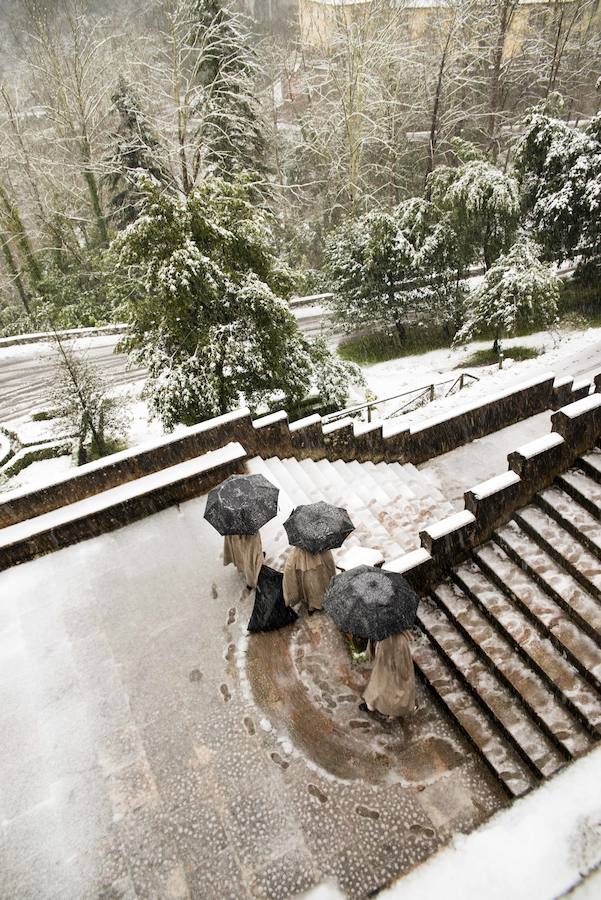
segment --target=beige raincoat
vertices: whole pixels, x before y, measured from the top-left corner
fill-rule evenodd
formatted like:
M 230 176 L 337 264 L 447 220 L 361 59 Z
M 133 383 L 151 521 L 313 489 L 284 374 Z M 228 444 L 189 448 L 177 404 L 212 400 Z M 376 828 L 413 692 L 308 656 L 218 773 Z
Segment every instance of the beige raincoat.
M 368 707 L 390 717 L 404 717 L 411 714 L 415 707 L 415 678 L 413 662 L 411 657 L 409 636 L 406 631 L 391 636 L 377 643 L 375 649 L 375 661 L 369 682 L 363 696 Z
M 336 568 L 332 554 L 330 550 L 320 553 L 312 554 L 300 548 L 292 547 L 287 556 L 283 576 L 283 586 L 284 598 L 287 606 L 293 606 L 298 602 L 304 600 L 310 609 L 321 609 L 325 590 L 336 573 Z
M 262 544 L 259 532 L 249 535 L 225 535 L 224 540 L 224 566 L 233 563 L 245 578 L 248 587 L 256 587 L 263 560 Z

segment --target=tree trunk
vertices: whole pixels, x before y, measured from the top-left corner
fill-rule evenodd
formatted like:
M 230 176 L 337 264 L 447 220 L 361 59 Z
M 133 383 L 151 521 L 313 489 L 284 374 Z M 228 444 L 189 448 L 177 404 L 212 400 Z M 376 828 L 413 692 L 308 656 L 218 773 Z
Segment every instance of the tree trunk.
M 18 267 L 11 251 L 7 236 L 0 231 L 0 244 L 9 274 L 14 283 L 26 313 L 31 316 L 31 311 L 29 297 L 22 280 Z
M 428 178 L 434 167 L 434 159 L 437 140 L 438 118 L 446 61 L 452 34 L 452 30 L 450 27 L 441 58 L 439 68 L 432 112 L 429 142 L 429 151 L 424 181 L 425 193 L 425 198 L 430 201 L 431 190 L 428 184 Z

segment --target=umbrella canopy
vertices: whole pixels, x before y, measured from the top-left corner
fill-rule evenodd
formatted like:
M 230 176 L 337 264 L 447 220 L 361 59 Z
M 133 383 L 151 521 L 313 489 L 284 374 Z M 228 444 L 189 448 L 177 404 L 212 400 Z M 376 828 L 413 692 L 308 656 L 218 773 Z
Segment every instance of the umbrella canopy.
M 255 594 L 255 602 L 251 618 L 247 627 L 249 632 L 267 631 L 281 628 L 293 623 L 298 617 L 296 613 L 285 604 L 283 592 L 283 574 L 267 566 L 262 566 L 259 576 Z
M 263 525 L 277 514 L 277 507 L 279 490 L 261 474 L 233 475 L 208 493 L 204 518 L 222 535 L 239 535 L 256 533 Z
M 323 608 L 341 630 L 355 636 L 379 641 L 412 627 L 415 622 L 419 598 L 409 584 L 400 574 L 362 565 L 335 576 L 325 593 Z
M 284 525 L 290 544 L 315 554 L 340 547 L 348 535 L 354 530 L 354 526 L 346 510 L 322 501 L 296 507 Z

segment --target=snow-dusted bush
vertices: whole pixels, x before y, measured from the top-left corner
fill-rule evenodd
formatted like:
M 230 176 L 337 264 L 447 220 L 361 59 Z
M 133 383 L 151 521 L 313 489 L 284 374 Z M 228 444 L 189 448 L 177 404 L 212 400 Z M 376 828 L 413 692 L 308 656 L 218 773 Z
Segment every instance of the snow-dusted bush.
M 457 342 L 469 339 L 479 332 L 494 332 L 497 348 L 501 339 L 512 334 L 519 327 L 524 325 L 546 327 L 553 325 L 557 319 L 557 304 L 559 293 L 559 280 L 549 266 L 539 260 L 540 247 L 523 236 L 489 269 L 481 286 L 475 293 L 468 321 L 457 337 Z

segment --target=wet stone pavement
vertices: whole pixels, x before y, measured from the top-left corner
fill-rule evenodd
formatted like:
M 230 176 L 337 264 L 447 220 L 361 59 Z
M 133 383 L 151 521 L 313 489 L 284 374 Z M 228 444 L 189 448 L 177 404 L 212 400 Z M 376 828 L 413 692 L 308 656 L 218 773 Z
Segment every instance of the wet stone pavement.
M 208 898 L 288 898 L 332 877 L 350 898 L 366 897 L 427 857 L 457 832 L 471 830 L 507 801 L 496 782 L 420 683 L 417 715 L 406 725 L 381 723 L 357 709 L 367 670 L 351 664 L 341 638 L 324 614 L 302 619 L 281 632 L 249 636 L 245 631 L 253 599 L 232 567 L 222 567 L 220 538 L 202 521 L 203 501 L 199 498 L 107 535 L 71 547 L 0 574 L 0 896 L 8 898 Z

